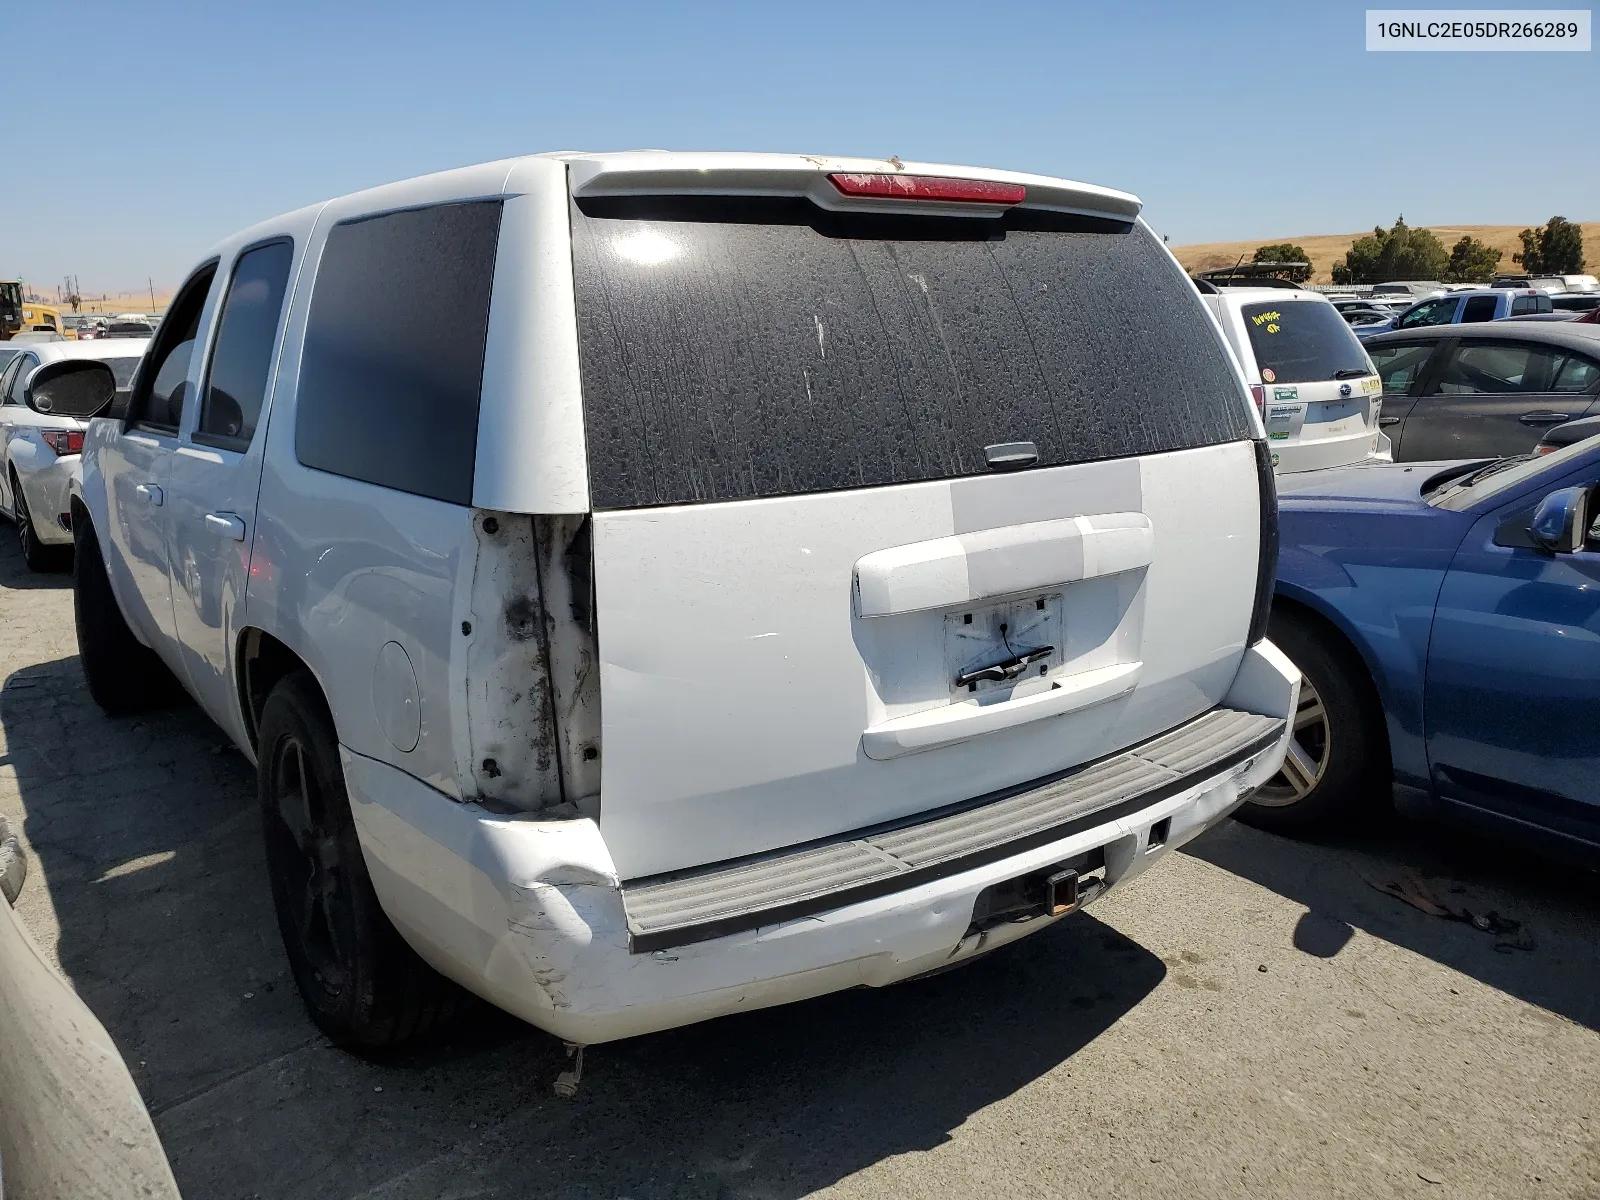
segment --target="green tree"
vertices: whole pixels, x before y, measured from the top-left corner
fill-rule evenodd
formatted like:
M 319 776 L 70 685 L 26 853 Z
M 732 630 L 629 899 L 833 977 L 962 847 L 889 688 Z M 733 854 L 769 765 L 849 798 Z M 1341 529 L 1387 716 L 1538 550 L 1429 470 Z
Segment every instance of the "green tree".
M 1408 227 L 1401 216 L 1390 230 L 1375 227 L 1372 235 L 1357 239 L 1346 256 L 1345 263 L 1333 266 L 1333 282 L 1343 284 L 1379 283 L 1400 280 L 1439 280 L 1449 265 L 1449 256 L 1437 238 L 1428 230 Z
M 1553 216 L 1545 225 L 1536 229 L 1523 229 L 1519 235 L 1524 251 L 1513 256 L 1513 261 L 1521 265 L 1530 274 L 1576 274 L 1582 272 L 1584 264 L 1583 243 L 1581 227 L 1560 216 Z
M 1448 265 L 1442 278 L 1444 282 L 1463 283 L 1485 283 L 1490 281 L 1503 255 L 1502 251 L 1494 249 L 1470 236 L 1463 236 L 1451 249 Z
M 1271 262 L 1287 262 L 1306 263 L 1306 266 L 1291 268 L 1281 272 L 1289 281 L 1296 283 L 1304 283 L 1310 278 L 1311 268 L 1307 254 L 1301 246 L 1285 243 L 1262 245 L 1255 251 L 1252 261 L 1256 263 Z

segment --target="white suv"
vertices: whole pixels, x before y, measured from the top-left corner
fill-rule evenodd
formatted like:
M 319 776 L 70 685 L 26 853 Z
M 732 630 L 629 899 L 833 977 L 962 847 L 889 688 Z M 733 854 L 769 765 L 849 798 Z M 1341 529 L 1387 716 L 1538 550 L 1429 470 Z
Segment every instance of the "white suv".
M 1272 465 L 1281 473 L 1348 465 L 1366 460 L 1393 461 L 1391 440 L 1380 431 L 1382 383 L 1362 344 L 1333 304 L 1318 293 L 1293 289 L 1264 287 L 1212 289 L 1202 296 L 1240 360 L 1269 439 Z
M 1276 551 L 1275 498 L 1260 427 L 1234 363 L 1183 273 L 1122 192 L 1010 172 L 802 156 L 641 153 L 525 157 L 380 187 L 269 221 L 222 243 L 179 290 L 137 377 L 127 412 L 92 423 L 73 517 L 80 652 L 92 695 L 114 713 L 154 702 L 172 674 L 258 766 L 268 865 L 289 962 L 314 1020 L 344 1046 L 374 1047 L 417 1033 L 450 1005 L 449 979 L 580 1046 L 862 984 L 881 985 L 970 959 L 1076 909 L 1221 818 L 1281 765 L 1300 674 L 1263 638 Z M 35 404 L 98 412 L 106 384 L 81 367 L 35 380 Z

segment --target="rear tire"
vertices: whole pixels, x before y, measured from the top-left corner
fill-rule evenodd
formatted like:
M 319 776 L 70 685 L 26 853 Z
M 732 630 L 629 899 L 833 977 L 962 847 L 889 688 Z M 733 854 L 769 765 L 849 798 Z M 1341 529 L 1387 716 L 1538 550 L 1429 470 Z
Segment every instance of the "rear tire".
M 44 544 L 39 540 L 18 475 L 14 469 L 9 473 L 13 499 L 13 510 L 19 547 L 23 558 L 30 570 L 41 573 L 62 570 L 66 565 L 67 548 Z
M 111 586 L 95 532 L 86 515 L 74 522 L 75 546 L 73 569 L 75 622 L 81 664 L 88 689 L 95 703 L 110 715 L 127 715 L 169 704 L 180 698 L 181 689 L 173 675 L 155 653 L 138 641 L 128 625 Z
M 1321 830 L 1345 823 L 1385 795 L 1391 771 L 1381 709 L 1372 693 L 1365 665 L 1347 642 L 1310 620 L 1287 611 L 1274 610 L 1269 625 L 1269 637 L 1300 668 L 1303 677 L 1301 699 L 1285 769 L 1262 787 L 1237 812 L 1241 820 L 1264 829 L 1291 835 Z
M 379 1051 L 413 1038 L 453 1016 L 465 994 L 429 967 L 402 938 L 383 911 L 372 886 L 350 810 L 334 724 L 322 694 L 310 673 L 302 669 L 277 683 L 263 706 L 258 747 L 258 792 L 270 879 L 281 936 L 295 981 L 312 1021 L 336 1044 L 355 1053 Z

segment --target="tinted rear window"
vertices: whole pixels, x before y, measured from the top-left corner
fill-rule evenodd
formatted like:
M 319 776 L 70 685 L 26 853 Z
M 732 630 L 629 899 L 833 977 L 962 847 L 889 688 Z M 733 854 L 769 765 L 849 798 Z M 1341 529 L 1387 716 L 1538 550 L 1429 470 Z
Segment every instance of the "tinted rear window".
M 986 472 L 985 446 L 1032 440 L 1045 466 L 1156 452 L 1246 438 L 1251 428 L 1239 384 L 1191 285 L 1145 228 L 1014 210 L 1002 221 L 835 216 L 801 200 L 672 200 L 585 202 L 573 211 L 574 271 L 593 502 L 597 509 L 725 500 L 936 479 Z
M 1298 383 L 1332 380 L 1342 372 L 1370 372 L 1372 368 L 1359 341 L 1332 305 L 1316 302 L 1292 301 L 1248 304 L 1241 311 L 1263 382 Z

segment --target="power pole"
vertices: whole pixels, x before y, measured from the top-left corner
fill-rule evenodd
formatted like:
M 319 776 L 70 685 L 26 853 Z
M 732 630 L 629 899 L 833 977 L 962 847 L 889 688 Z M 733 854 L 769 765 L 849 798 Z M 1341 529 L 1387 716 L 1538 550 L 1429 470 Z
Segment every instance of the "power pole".
M 156 303 L 153 290 L 153 279 L 147 276 L 147 284 L 149 288 L 151 304 L 150 312 L 153 314 L 156 309 Z

